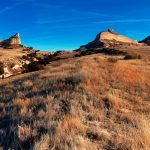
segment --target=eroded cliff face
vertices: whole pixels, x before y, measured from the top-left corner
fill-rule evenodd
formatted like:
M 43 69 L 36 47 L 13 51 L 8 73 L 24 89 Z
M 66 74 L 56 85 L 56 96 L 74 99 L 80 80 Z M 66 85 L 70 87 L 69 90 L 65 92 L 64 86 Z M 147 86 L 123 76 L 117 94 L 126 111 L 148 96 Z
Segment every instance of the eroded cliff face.
M 17 33 L 15 35 L 10 37 L 9 39 L 3 40 L 0 41 L 0 46 L 7 47 L 8 46 L 17 45 L 21 45 L 21 40 L 20 35 L 21 34 Z
M 8 44 L 13 45 L 20 45 L 21 44 L 21 40 L 20 35 L 21 34 L 17 33 L 9 39 L 9 41 L 10 43 Z
M 137 41 L 135 41 L 129 38 L 118 34 L 119 35 L 115 34 L 114 34 L 110 32 L 103 32 L 98 35 L 96 40 L 98 40 L 102 42 L 103 42 L 107 41 L 105 40 L 112 41 L 115 43 L 116 42 L 129 43 L 134 44 L 138 44 Z
M 138 45 L 140 44 L 136 41 L 124 36 L 119 34 L 113 30 L 112 29 L 108 29 L 108 31 L 106 32 L 101 32 L 96 36 L 95 40 L 91 42 L 86 45 L 81 46 L 83 49 L 83 47 L 90 48 L 104 47 L 108 47 L 120 44 L 129 44 Z

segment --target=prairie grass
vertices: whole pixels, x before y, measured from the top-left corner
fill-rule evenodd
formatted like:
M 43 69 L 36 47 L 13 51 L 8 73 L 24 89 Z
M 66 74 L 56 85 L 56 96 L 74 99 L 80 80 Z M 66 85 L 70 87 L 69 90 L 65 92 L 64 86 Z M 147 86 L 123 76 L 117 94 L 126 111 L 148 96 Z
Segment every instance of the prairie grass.
M 71 59 L 56 61 L 52 62 L 43 70 L 36 72 L 20 75 L 3 80 L 0 84 L 0 145 L 1 149 L 15 149 L 54 150 L 106 150 L 149 150 L 150 146 L 149 137 L 150 139 L 150 105 L 149 101 L 150 95 L 150 86 L 149 77 L 150 71 L 149 60 L 119 60 L 115 63 L 109 62 L 107 57 L 101 54 L 96 54 L 82 57 L 78 57 Z

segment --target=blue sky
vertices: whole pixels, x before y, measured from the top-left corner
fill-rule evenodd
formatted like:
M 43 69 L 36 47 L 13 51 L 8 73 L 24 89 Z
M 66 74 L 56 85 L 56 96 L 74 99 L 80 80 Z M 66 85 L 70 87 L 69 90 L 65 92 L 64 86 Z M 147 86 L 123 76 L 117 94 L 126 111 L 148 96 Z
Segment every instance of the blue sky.
M 88 0 L 0 0 L 0 39 L 5 39 L 17 32 L 21 33 L 22 43 L 28 46 L 31 46 L 37 49 L 44 50 L 70 50 L 78 48 L 79 46 L 87 43 L 94 39 L 96 35 L 101 31 L 105 31 L 108 28 L 114 28 L 120 33 L 130 37 L 136 40 L 140 40 L 144 38 L 150 34 L 150 1 L 148 0 Z

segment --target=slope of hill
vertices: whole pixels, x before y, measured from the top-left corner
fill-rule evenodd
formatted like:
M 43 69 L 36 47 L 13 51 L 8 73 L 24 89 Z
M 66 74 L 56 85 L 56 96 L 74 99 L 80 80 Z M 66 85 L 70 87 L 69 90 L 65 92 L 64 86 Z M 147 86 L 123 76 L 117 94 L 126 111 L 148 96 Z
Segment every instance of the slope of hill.
M 106 150 L 117 149 L 148 150 L 150 146 L 149 140 L 150 136 L 149 128 L 150 122 L 150 105 L 149 101 L 150 97 L 150 64 L 149 53 L 144 59 L 136 60 L 121 60 L 120 61 L 120 56 L 107 56 L 103 54 L 99 54 L 67 59 L 51 62 L 44 70 L 17 76 L 3 80 L 0 84 L 0 144 L 2 149 L 31 149 L 40 150 L 57 149 L 72 150 L 76 149 L 81 150 L 102 149 Z M 117 62 L 109 61 L 113 58 L 119 59 Z
M 1 40 L 0 42 L 0 46 L 4 47 L 8 47 L 12 45 L 20 45 L 21 44 L 21 40 L 20 35 L 21 34 L 17 33 L 13 36 L 12 36 L 9 38 L 5 40 Z
M 44 67 L 41 65 L 46 65 L 48 62 L 49 64 L 49 59 L 52 60 L 53 53 L 47 52 L 38 51 L 34 49 L 31 47 L 27 47 L 23 45 L 21 45 L 21 39 L 19 33 L 18 33 L 6 40 L 2 40 L 0 43 L 0 79 L 5 78 L 19 74 L 27 72 L 34 71 L 38 70 Z
M 81 48 L 75 51 L 69 52 L 57 52 L 53 53 L 41 52 L 25 48 L 25 52 L 21 47 L 12 49 L 2 48 L 0 60 L 7 63 L 12 61 L 5 59 L 13 56 L 13 61 L 22 60 L 30 61 L 31 65 L 30 68 L 32 72 L 21 74 L 0 80 L 0 149 L 5 150 L 11 149 L 18 150 L 69 150 L 149 150 L 150 146 L 150 101 L 150 47 L 139 44 L 124 44 L 118 45 L 113 40 L 113 46 L 108 47 L 100 46 Z M 41 70 L 34 72 L 35 62 L 39 64 L 45 64 Z M 117 34 L 113 32 L 112 34 Z

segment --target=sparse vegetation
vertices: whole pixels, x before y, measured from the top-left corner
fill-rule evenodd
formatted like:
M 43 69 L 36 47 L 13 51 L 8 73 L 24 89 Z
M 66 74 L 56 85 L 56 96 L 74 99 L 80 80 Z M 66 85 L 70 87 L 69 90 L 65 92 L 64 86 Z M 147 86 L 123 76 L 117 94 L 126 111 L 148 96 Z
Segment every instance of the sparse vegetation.
M 80 55 L 83 56 L 87 55 L 87 52 L 85 51 L 81 51 Z
M 38 62 L 32 62 L 28 64 L 24 64 L 26 65 L 24 67 L 25 69 L 24 68 L 25 72 L 32 72 L 36 71 L 41 70 L 45 67 L 44 66 Z
M 0 63 L 0 74 L 1 76 L 4 72 L 4 65 L 1 61 Z
M 148 64 L 149 64 L 149 60 L 145 61 L 139 60 L 132 62 L 124 60 L 119 61 L 116 63 L 111 63 L 115 60 L 108 61 L 107 57 L 105 58 L 103 54 L 95 54 L 76 58 L 51 62 L 44 70 L 25 74 L 6 79 L 0 83 L 0 143 L 1 149 L 21 149 L 46 150 L 50 149 L 57 150 L 72 150 L 76 149 L 81 150 L 96 150 L 100 149 L 105 150 L 117 149 L 132 150 L 148 150 L 150 146 L 149 138 L 150 136 L 149 130 L 150 118 L 150 106 L 149 102 L 150 92 L 150 81 L 149 76 L 150 72 Z
M 0 81 L 0 149 L 5 150 L 11 149 L 18 150 L 20 149 L 25 150 L 88 150 L 149 150 L 150 144 L 149 140 L 150 134 L 150 105 L 149 101 L 150 93 L 150 80 L 149 76 L 150 72 L 150 65 L 149 47 L 142 50 L 138 49 L 138 45 L 117 42 L 116 40 L 110 41 L 106 39 L 105 47 L 103 42 L 90 43 L 93 44 L 72 52 L 58 51 L 53 53 L 39 52 L 29 47 L 12 47 L 13 51 L 8 54 L 8 49 L 2 48 L 0 68 L 0 74 L 4 73 L 3 61 L 9 64 L 5 69 L 5 73 L 8 74 L 9 69 L 19 72 L 23 70 L 25 74 L 23 74 L 4 79 Z M 19 64 L 27 64 L 21 66 L 22 70 L 18 69 Z M 130 46 L 131 50 L 127 50 Z M 128 61 L 125 60 L 132 59 Z
M 118 58 L 110 57 L 108 59 L 109 62 L 116 63 L 118 60 Z
M 125 60 L 132 59 L 142 59 L 142 56 L 138 54 L 127 54 L 124 58 Z

